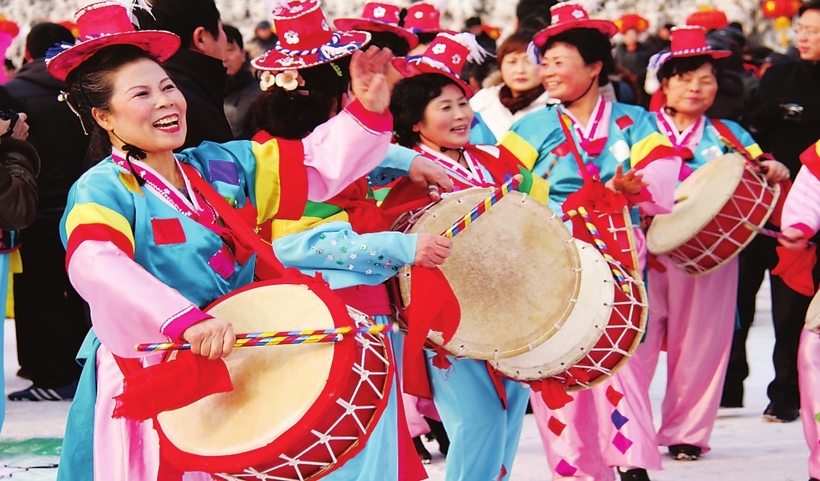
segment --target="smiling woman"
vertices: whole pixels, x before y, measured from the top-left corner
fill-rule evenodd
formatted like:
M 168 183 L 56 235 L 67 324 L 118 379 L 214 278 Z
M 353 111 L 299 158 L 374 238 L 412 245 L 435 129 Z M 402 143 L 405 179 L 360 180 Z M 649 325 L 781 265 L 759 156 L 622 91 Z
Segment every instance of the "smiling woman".
M 143 480 L 147 479 L 182 480 L 183 472 L 161 460 L 157 436 L 148 423 L 136 422 L 191 403 L 211 393 L 226 391 L 218 376 L 170 375 L 170 385 L 150 384 L 164 375 L 146 374 L 123 392 L 124 377 L 190 361 L 196 370 L 225 367 L 218 358 L 229 356 L 235 341 L 232 324 L 204 312 L 205 306 L 271 272 L 257 268 L 256 255 L 269 259 L 258 266 L 277 265 L 269 250 L 254 251 L 252 228 L 273 218 L 299 219 L 308 200 L 323 201 L 377 166 L 386 153 L 390 138 L 389 95 L 385 73 L 391 53 L 377 50 L 357 51 L 368 41 L 365 35 L 337 33 L 349 42 L 333 59 L 350 55 L 351 88 L 357 99 L 302 139 L 273 138 L 260 141 L 208 142 L 175 155 L 186 139 L 186 100 L 159 62 L 173 55 L 181 41 L 171 32 L 154 30 L 134 31 L 123 5 L 109 1 L 88 5 L 77 13 L 78 43 L 57 48 L 46 62 L 50 74 L 68 83 L 68 103 L 88 129 L 102 134 L 110 155 L 84 174 L 71 189 L 60 232 L 67 251 L 67 269 L 71 282 L 91 307 L 94 330 L 88 339 L 102 343 L 86 364 L 71 414 L 96 419 L 94 428 L 77 428 L 71 415 L 60 470 L 60 479 Z M 163 357 L 134 351 L 136 342 L 184 341 L 190 343 L 192 356 L 178 356 L 174 363 L 161 362 Z M 184 479 L 212 479 L 204 473 L 191 473 Z M 315 2 L 314 14 L 317 25 L 324 17 Z M 130 398 L 125 393 L 135 387 L 143 393 Z M 281 14 L 292 10 L 286 4 L 278 9 Z M 153 407 L 136 415 L 141 405 Z

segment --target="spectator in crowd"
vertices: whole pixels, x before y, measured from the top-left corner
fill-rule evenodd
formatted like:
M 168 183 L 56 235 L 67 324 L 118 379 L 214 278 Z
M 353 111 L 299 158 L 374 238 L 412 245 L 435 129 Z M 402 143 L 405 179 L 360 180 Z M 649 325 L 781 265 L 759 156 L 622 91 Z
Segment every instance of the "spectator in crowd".
M 650 36 L 645 40 L 644 44 L 649 50 L 651 55 L 670 48 L 671 42 L 671 30 L 675 24 L 667 23 L 658 28 L 655 34 Z
M 180 50 L 163 64 L 175 84 L 182 92 L 187 102 L 187 138 L 181 149 L 199 145 L 204 141 L 225 142 L 233 139 L 232 131 L 224 112 L 224 99 L 226 72 L 223 62 L 227 41 L 215 0 L 153 0 L 151 13 L 140 9 L 135 10 L 141 29 L 168 30 L 178 35 L 183 40 Z M 109 154 L 105 151 L 100 158 Z
M 270 22 L 266 21 L 262 21 L 256 26 L 254 36 L 248 43 L 247 48 L 249 55 L 253 58 L 258 57 L 275 46 L 278 40 L 278 36 L 274 34 Z
M 80 121 L 64 102 L 58 100 L 61 91 L 66 91 L 65 84 L 48 75 L 44 58 L 47 50 L 55 44 L 63 42 L 73 44 L 75 38 L 67 28 L 53 23 L 41 23 L 34 26 L 26 38 L 25 55 L 26 62 L 15 77 L 2 86 L 12 98 L 11 109 L 28 113 L 31 144 L 40 155 L 41 167 L 37 185 L 39 201 L 35 222 L 20 232 L 23 272 L 14 276 L 14 304 L 18 359 L 21 367 L 20 375 L 33 381 L 32 386 L 8 395 L 10 400 L 54 400 L 71 399 L 75 392 L 81 369 L 74 359 L 89 327 L 86 304 L 70 284 L 65 268 L 65 251 L 59 236 L 59 223 L 65 209 L 69 189 L 81 174 L 89 140 Z
M 227 80 L 225 92 L 224 108 L 225 114 L 231 126 L 233 136 L 237 139 L 250 139 L 256 131 L 251 124 L 250 106 L 262 93 L 259 83 L 249 69 L 248 54 L 244 49 L 242 36 L 238 29 L 229 25 L 222 25 L 227 37 L 227 43 L 224 62 L 227 69 Z
M 796 45 L 801 59 L 773 65 L 765 72 L 758 87 L 746 102 L 741 121 L 755 136 L 762 148 L 788 167 L 793 179 L 801 167 L 799 155 L 817 140 L 820 129 L 820 91 L 816 87 L 820 81 L 820 0 L 809 0 L 800 7 L 796 31 Z M 799 395 L 797 365 L 797 350 L 806 312 L 811 299 L 793 290 L 778 276 L 771 276 L 772 314 L 775 332 L 774 361 L 775 377 L 766 390 L 770 401 L 764 412 L 765 418 L 777 422 L 791 422 L 799 417 Z M 740 328 L 735 331 L 729 365 L 721 403 L 725 407 L 738 407 L 743 405 L 743 382 L 749 373 L 746 358 L 745 341 L 755 313 L 755 297 L 767 270 L 773 270 L 779 260 L 775 250 L 777 240 L 758 235 L 740 254 L 738 305 Z M 769 219 L 776 225 L 780 219 Z M 816 236 L 812 240 L 818 243 L 820 239 Z
M 626 69 L 629 73 L 631 83 L 641 86 L 645 83 L 647 66 L 652 53 L 648 47 L 639 42 L 639 36 L 645 29 L 646 21 L 637 15 L 633 14 L 626 14 L 619 21 L 619 30 L 622 35 L 622 43 L 616 45 L 613 53 L 616 64 Z M 648 104 L 644 99 L 647 97 L 641 88 L 639 94 L 640 95 L 639 102 L 643 105 Z
M 466 20 L 465 25 L 465 31 L 474 35 L 479 45 L 487 51 L 494 54 L 496 51 L 496 41 L 485 31 L 484 26 L 480 17 L 471 17 Z
M 526 29 L 538 31 L 549 26 L 551 18 L 550 9 L 553 5 L 557 4 L 558 0 L 519 0 L 516 6 L 516 30 Z
M 13 61 L 9 58 L 5 58 L 3 69 L 4 74 L 8 79 L 12 79 L 16 73 L 16 67 Z

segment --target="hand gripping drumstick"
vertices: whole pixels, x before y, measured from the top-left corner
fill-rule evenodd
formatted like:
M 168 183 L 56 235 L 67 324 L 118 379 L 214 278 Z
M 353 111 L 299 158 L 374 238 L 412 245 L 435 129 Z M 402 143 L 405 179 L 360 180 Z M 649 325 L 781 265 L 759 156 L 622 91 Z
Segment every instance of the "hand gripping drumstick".
M 276 345 L 309 344 L 341 341 L 345 335 L 374 334 L 393 329 L 393 325 L 376 325 L 362 328 L 345 327 L 333 329 L 315 330 L 246 333 L 237 335 L 237 340 L 233 347 L 250 347 Z M 190 343 L 174 342 L 170 343 L 146 343 L 137 345 L 136 350 L 142 352 L 148 352 L 172 350 L 187 350 L 191 348 Z
M 474 207 L 466 214 L 459 219 L 450 227 L 440 235 L 452 238 L 463 230 L 510 192 L 518 189 L 523 179 L 523 175 L 516 174 L 506 182 L 497 188 L 483 201 Z
M 781 239 L 791 241 L 791 239 L 788 239 L 783 233 L 766 228 L 757 226 L 747 221 L 743 225 L 750 230 L 765 236 L 771 237 L 777 239 Z M 810 246 L 814 244 L 814 242 L 809 241 L 808 244 Z

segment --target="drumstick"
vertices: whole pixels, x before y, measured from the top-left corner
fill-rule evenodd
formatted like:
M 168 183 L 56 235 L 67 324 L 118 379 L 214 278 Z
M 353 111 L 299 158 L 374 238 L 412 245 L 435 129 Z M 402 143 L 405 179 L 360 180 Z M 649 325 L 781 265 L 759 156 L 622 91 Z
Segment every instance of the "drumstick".
M 765 236 L 771 237 L 777 239 L 781 239 L 790 241 L 792 240 L 786 237 L 783 233 L 766 228 L 757 226 L 747 221 L 743 224 L 750 230 L 756 232 Z M 812 245 L 815 243 L 810 241 L 809 240 L 808 245 Z
M 497 188 L 483 201 L 474 207 L 466 214 L 459 219 L 440 235 L 452 238 L 463 230 L 510 192 L 517 190 L 523 180 L 522 174 L 517 174 Z
M 609 253 L 608 249 L 596 227 L 592 222 L 591 217 L 584 207 L 582 206 L 578 208 L 577 212 L 573 211 L 569 212 L 569 215 L 579 214 L 583 217 L 587 229 L 592 236 L 596 246 L 599 251 L 608 262 L 611 271 L 623 292 L 628 293 L 632 291 L 624 273 L 616 266 L 616 261 Z
M 765 175 L 768 169 L 764 166 L 763 166 L 759 160 L 752 157 L 748 152 L 743 149 L 739 149 L 728 139 L 722 136 L 719 136 L 719 140 L 728 148 L 734 151 L 738 154 L 742 156 L 744 159 L 760 169 L 760 173 Z
M 428 196 L 432 202 L 439 202 L 441 199 L 441 192 L 440 188 L 437 184 L 433 183 L 429 183 L 427 192 Z
M 248 347 L 278 345 L 307 344 L 341 341 L 345 335 L 352 334 L 356 335 L 363 334 L 376 334 L 389 329 L 393 330 L 393 325 L 375 325 L 356 329 L 349 327 L 344 327 L 335 329 L 317 330 L 248 333 L 237 334 L 237 340 L 233 347 Z M 167 343 L 147 343 L 135 345 L 138 352 L 149 352 L 171 350 L 190 350 L 190 343 L 175 342 Z

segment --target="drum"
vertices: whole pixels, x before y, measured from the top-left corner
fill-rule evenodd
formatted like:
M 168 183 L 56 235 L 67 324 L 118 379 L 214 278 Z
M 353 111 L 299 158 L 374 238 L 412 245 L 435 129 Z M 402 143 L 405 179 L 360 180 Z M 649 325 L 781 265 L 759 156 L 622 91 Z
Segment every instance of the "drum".
M 820 292 L 816 293 L 809 306 L 805 320 L 805 329 L 820 334 Z
M 524 353 L 539 345 L 558 332 L 573 310 L 580 286 L 580 257 L 568 229 L 557 215 L 541 203 L 520 192 L 511 192 L 454 237 L 451 255 L 441 267 L 460 304 L 462 315 L 455 335 L 443 348 L 456 356 L 487 360 L 501 359 Z M 439 234 L 491 194 L 492 190 L 476 188 L 456 192 L 447 196 L 408 223 L 407 232 Z M 397 276 L 404 307 L 410 304 L 411 281 L 408 268 Z M 440 334 L 430 331 L 429 339 L 440 346 L 444 343 Z
M 232 392 L 212 395 L 181 409 L 162 413 L 155 419 L 162 455 L 180 470 L 213 472 L 216 478 L 238 480 L 258 479 L 307 480 L 320 477 L 338 467 L 359 452 L 387 404 L 392 375 L 390 347 L 381 335 L 356 335 L 334 343 L 301 344 L 237 349 L 225 359 L 234 387 Z M 362 327 L 372 325 L 371 318 L 336 301 L 331 305 L 305 284 L 254 284 L 216 301 L 207 311 L 214 316 L 231 321 L 236 332 L 329 329 L 350 326 Z
M 698 169 L 677 187 L 675 195 L 678 200 L 671 213 L 655 216 L 647 234 L 647 248 L 652 254 L 669 256 L 677 266 L 690 275 L 704 274 L 726 263 L 739 253 L 757 234 L 747 226 L 762 227 L 772 212 L 780 194 L 780 186 L 768 184 L 763 174 L 756 172 L 755 168 L 740 155 L 730 153 L 710 161 Z
M 620 271 L 629 273 L 626 280 L 631 292 L 625 292 L 615 283 L 609 264 L 595 247 L 576 239 L 582 262 L 582 284 L 577 306 L 558 334 L 528 353 L 493 363 L 494 367 L 506 376 L 519 381 L 536 381 L 551 377 L 565 385 L 568 391 L 576 391 L 593 387 L 614 374 L 631 356 L 640 344 L 648 316 L 647 296 L 643 283 L 631 272 L 618 265 Z

